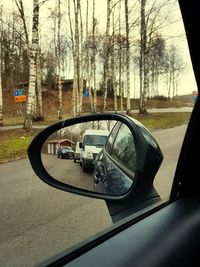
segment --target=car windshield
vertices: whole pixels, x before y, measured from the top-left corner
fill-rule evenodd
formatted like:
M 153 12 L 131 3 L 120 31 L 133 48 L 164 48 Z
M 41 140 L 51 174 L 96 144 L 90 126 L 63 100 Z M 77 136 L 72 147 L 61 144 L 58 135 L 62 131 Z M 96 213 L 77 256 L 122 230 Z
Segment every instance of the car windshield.
M 106 201 L 73 194 L 53 188 L 38 178 L 40 171 L 34 173 L 26 151 L 36 135 L 54 123 L 60 123 L 63 127 L 49 136 L 41 150 L 41 159 L 51 176 L 64 183 L 87 190 L 94 190 L 97 183 L 99 173 L 96 174 L 96 185 L 93 175 L 93 166 L 96 156 L 99 160 L 97 164 L 104 179 L 107 173 L 117 174 L 115 184 L 119 186 L 118 177 L 124 177 L 132 172 L 144 147 L 138 147 L 138 139 L 134 137 L 134 145 L 138 150 L 135 157 L 130 153 L 129 140 L 124 140 L 120 134 L 118 124 L 109 139 L 107 151 L 103 149 L 108 137 L 106 133 L 112 131 L 112 126 L 107 118 L 101 125 L 100 117 L 104 114 L 125 114 L 137 120 L 146 127 L 139 130 L 144 141 L 151 142 L 151 151 L 158 145 L 149 137 L 151 133 L 162 150 L 164 160 L 153 180 L 153 185 L 163 201 L 168 201 L 178 158 L 190 117 L 198 95 L 183 22 L 178 2 L 177 0 L 91 0 L 0 0 L 0 267 L 33 267 L 68 249 L 73 252 L 78 244 L 83 244 L 114 225 Z M 92 121 L 72 125 L 73 119 L 81 120 L 82 116 L 94 114 Z M 78 160 L 74 151 L 78 142 L 82 148 Z M 118 150 L 112 158 L 108 154 L 113 148 Z M 136 173 L 132 181 L 137 184 L 141 184 Z M 100 150 L 109 156 L 100 162 L 102 154 Z M 100 131 L 101 135 L 93 135 L 93 130 Z M 92 133 L 83 140 L 84 133 Z M 113 167 L 113 162 L 117 162 L 118 169 Z M 133 167 L 131 156 L 135 159 Z M 146 187 L 150 184 L 143 182 Z M 115 205 L 112 211 L 115 213 Z
M 108 137 L 109 136 L 97 135 L 86 135 L 85 138 L 85 145 L 92 146 L 102 146 L 102 148 L 105 144 Z
M 65 151 L 72 151 L 72 148 L 70 147 L 63 147 L 62 150 Z

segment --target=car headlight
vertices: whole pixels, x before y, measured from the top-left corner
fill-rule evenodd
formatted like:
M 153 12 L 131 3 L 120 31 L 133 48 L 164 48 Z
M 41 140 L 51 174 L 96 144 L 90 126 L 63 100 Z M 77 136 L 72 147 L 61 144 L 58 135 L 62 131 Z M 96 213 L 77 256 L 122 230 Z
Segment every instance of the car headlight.
M 87 158 L 92 159 L 93 159 L 93 153 L 89 152 L 87 152 Z

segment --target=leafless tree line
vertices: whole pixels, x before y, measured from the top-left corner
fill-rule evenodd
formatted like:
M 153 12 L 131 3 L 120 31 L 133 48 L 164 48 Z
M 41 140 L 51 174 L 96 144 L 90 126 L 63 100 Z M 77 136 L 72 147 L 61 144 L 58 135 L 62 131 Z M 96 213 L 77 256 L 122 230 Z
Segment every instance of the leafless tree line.
M 63 112 L 62 101 L 62 82 L 66 77 L 67 68 L 73 77 L 72 104 L 74 117 L 82 113 L 84 95 L 89 96 L 91 113 L 97 113 L 97 94 L 102 97 L 103 102 L 101 111 L 105 112 L 107 105 L 107 96 L 113 97 L 114 108 L 115 112 L 125 110 L 128 114 L 131 109 L 131 94 L 138 87 L 140 103 L 138 108 L 141 113 L 147 113 L 146 109 L 148 97 L 159 95 L 159 79 L 165 80 L 166 96 L 174 98 L 177 93 L 178 79 L 184 68 L 182 59 L 175 45 L 169 46 L 166 39 L 161 33 L 161 28 L 172 22 L 168 16 L 170 5 L 164 1 L 150 0 L 106 0 L 106 10 L 103 22 L 97 17 L 97 0 L 55 0 L 55 4 L 48 7 L 48 0 L 33 0 L 32 13 L 32 23 L 27 19 L 25 1 L 21 0 L 15 0 L 13 10 L 8 16 L 4 15 L 5 6 L 1 5 L 0 14 L 0 74 L 0 123 L 3 124 L 2 105 L 2 88 L 14 88 L 22 81 L 28 80 L 28 96 L 24 128 L 30 129 L 33 118 L 43 119 L 42 102 L 42 89 L 41 84 L 42 80 L 58 91 L 58 119 L 62 119 Z M 42 34 L 42 28 L 40 14 L 41 8 L 45 9 L 45 5 L 49 13 L 48 19 L 43 27 L 48 29 L 48 35 Z M 139 82 L 134 82 L 137 75 Z M 124 99 L 127 100 L 124 106 Z

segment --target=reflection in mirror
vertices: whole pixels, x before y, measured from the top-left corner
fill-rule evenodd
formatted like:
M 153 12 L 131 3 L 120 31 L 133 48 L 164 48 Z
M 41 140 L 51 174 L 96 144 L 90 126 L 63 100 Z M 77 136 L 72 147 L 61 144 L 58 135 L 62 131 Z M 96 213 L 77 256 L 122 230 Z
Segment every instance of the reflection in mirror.
M 42 148 L 42 161 L 48 173 L 57 180 L 66 184 L 83 189 L 95 192 L 104 193 L 111 195 L 120 195 L 125 193 L 130 189 L 134 175 L 131 177 L 123 172 L 120 167 L 120 160 L 117 161 L 115 155 L 113 155 L 112 147 L 114 147 L 116 153 L 115 139 L 119 142 L 118 133 L 122 135 L 124 130 L 125 138 L 127 134 L 129 139 L 128 146 L 128 150 L 132 150 L 132 156 L 135 152 L 135 149 L 132 135 L 128 127 L 120 122 L 103 120 L 103 121 L 86 122 L 77 124 L 63 128 L 49 136 Z M 123 138 L 121 138 L 121 145 L 117 144 L 121 158 L 126 158 L 124 154 L 127 150 L 126 143 L 123 147 Z

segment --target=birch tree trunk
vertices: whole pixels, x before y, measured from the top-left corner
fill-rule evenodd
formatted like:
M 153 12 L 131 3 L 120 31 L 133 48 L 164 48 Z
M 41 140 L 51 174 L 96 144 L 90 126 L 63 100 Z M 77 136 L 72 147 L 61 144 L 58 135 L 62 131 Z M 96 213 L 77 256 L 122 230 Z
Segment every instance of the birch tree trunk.
M 57 40 L 58 38 L 57 43 L 58 48 L 57 51 L 57 68 L 58 72 L 57 73 L 58 79 L 57 83 L 58 81 L 58 119 L 62 119 L 62 93 L 61 76 L 61 35 L 60 37 L 61 29 L 61 13 L 60 0 L 58 0 L 58 30 L 57 35 L 58 33 Z
M 93 78 L 94 86 L 93 90 L 94 94 L 93 101 L 93 113 L 96 113 L 97 111 L 97 102 L 96 85 L 96 48 L 95 33 L 96 27 L 95 10 L 95 0 L 93 0 L 93 28 L 92 32 L 93 44 Z
M 81 12 L 81 4 L 80 7 L 80 36 L 80 40 L 81 38 L 80 45 L 80 59 L 79 57 L 80 63 L 79 67 L 80 71 L 80 81 L 79 86 L 80 84 L 79 100 L 80 104 L 79 102 L 79 113 L 80 115 L 82 111 L 83 97 L 83 79 L 84 75 L 82 74 L 84 74 L 83 59 L 83 30 L 82 13 Z
M 2 39 L 1 37 L 3 29 L 2 25 L 1 23 L 0 32 L 0 126 L 3 126 L 3 102 L 2 87 L 2 61 L 1 63 L 2 58 L 2 54 L 1 52 L 2 46 L 1 41 L 2 43 Z M 0 10 L 0 19 L 2 19 L 2 7 Z
M 114 111 L 117 112 L 117 89 L 115 79 L 115 24 L 114 26 L 115 20 L 115 9 L 113 9 L 112 18 L 112 23 L 113 33 L 112 50 L 112 64 L 111 62 L 112 66 L 112 83 L 114 99 Z
M 168 91 L 168 98 L 170 101 L 171 95 L 171 86 L 172 80 L 172 76 L 171 69 L 169 73 L 169 78 Z
M 28 33 L 28 29 L 27 29 L 25 16 L 23 3 L 22 0 L 15 0 L 15 3 L 20 14 L 20 16 L 22 20 L 25 34 L 25 37 L 27 45 L 28 45 L 29 41 Z
M 93 102 L 91 88 L 91 84 L 92 70 L 90 66 L 90 57 L 89 53 L 90 49 L 89 40 L 89 35 L 88 22 L 89 16 L 88 18 L 89 4 L 88 0 L 87 0 L 86 13 L 86 40 L 87 44 L 86 53 L 86 64 L 87 80 L 87 88 L 89 92 L 90 104 L 91 109 L 91 113 L 93 113 Z
M 173 68 L 172 77 L 172 94 L 173 92 L 172 98 L 173 102 L 175 99 L 175 90 L 176 92 L 175 87 L 175 73 Z
M 36 72 L 37 82 L 36 80 L 37 84 L 37 93 L 38 111 L 38 115 L 40 120 L 43 120 L 43 113 L 42 100 L 42 96 L 41 79 L 41 74 L 40 57 L 40 51 L 38 47 L 38 50 L 36 60 Z
M 118 81 L 120 101 L 120 110 L 123 111 L 123 99 L 122 82 L 122 52 L 121 35 L 121 0 L 120 0 L 119 5 L 119 34 L 118 32 L 119 38 L 118 37 L 119 49 L 118 53 L 119 61 L 119 81 Z
M 77 0 L 76 6 L 75 4 L 75 0 L 74 0 L 75 14 L 75 62 L 77 63 L 75 63 L 77 78 L 76 98 L 76 113 L 79 114 L 80 114 L 80 57 L 79 59 L 80 55 L 79 42 L 80 42 L 79 37 L 79 23 L 80 5 L 80 0 Z
M 129 33 L 129 17 L 128 0 L 125 0 L 125 13 L 126 31 L 126 70 L 127 88 L 127 100 L 126 111 L 128 115 L 130 112 L 131 107 L 130 106 L 130 50 Z
M 68 0 L 68 14 L 70 26 L 71 39 L 72 49 L 73 58 L 74 68 L 73 86 L 72 97 L 73 116 L 75 117 L 77 115 L 76 110 L 77 110 L 76 105 L 76 92 L 77 84 L 77 80 L 76 69 L 77 71 L 76 65 L 75 50 L 74 39 L 72 25 L 71 17 L 70 4 L 70 0 Z
M 1 59 L 0 61 L 0 126 L 3 126 L 3 101 L 2 88 L 2 84 L 1 69 Z M 0 44 L 0 48 L 1 50 L 1 46 Z M 1 57 L 1 52 L 0 55 Z
M 28 98 L 26 112 L 24 124 L 24 128 L 28 130 L 31 128 L 32 124 L 32 119 L 34 115 L 36 103 L 36 96 L 35 92 L 36 84 L 36 57 L 38 45 L 38 34 L 39 14 L 39 5 L 38 0 L 34 0 L 33 5 L 33 16 L 32 35 L 32 41 L 30 54 L 29 69 L 29 79 Z
M 109 46 L 110 32 L 110 24 L 111 6 L 111 0 L 107 0 L 107 15 L 106 32 L 106 45 L 105 43 L 106 48 L 105 65 L 105 84 L 103 102 L 103 111 L 105 111 L 106 107 L 107 94 L 108 88 L 108 81 L 110 77 L 109 70 L 110 70 L 110 66 L 109 62 L 110 58 Z
M 140 64 L 140 101 L 139 112 L 143 114 L 147 113 L 146 106 L 147 100 L 148 86 L 149 88 L 148 80 L 149 82 L 148 75 L 148 60 L 147 41 L 147 27 L 145 19 L 145 10 L 146 0 L 141 0 L 141 37 Z

